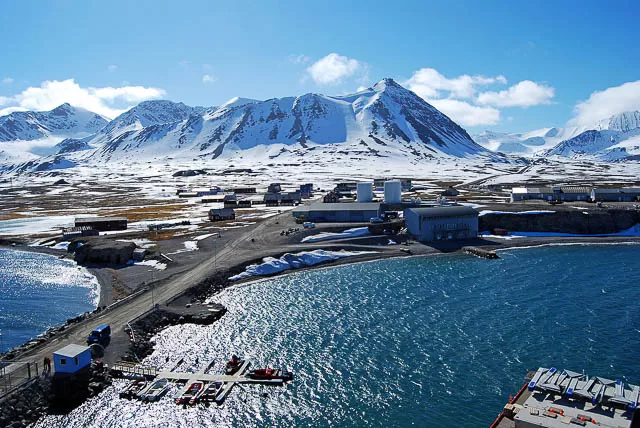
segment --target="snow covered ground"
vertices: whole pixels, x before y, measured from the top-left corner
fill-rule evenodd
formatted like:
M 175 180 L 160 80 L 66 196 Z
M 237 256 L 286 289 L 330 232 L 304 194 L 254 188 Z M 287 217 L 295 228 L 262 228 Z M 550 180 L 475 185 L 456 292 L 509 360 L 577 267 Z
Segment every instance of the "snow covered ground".
M 347 251 L 343 250 L 339 251 L 313 250 L 315 251 L 306 251 L 293 254 L 287 253 L 278 259 L 271 257 L 264 258 L 262 264 L 248 266 L 245 271 L 237 275 L 228 278 L 233 281 L 253 276 L 262 276 L 307 266 L 312 266 L 321 263 L 346 257 L 375 253 L 370 251 Z
M 328 240 L 351 238 L 356 237 L 365 236 L 370 234 L 367 227 L 362 227 L 360 228 L 356 228 L 348 229 L 342 232 L 320 232 L 320 233 L 308 236 L 302 239 L 301 242 L 306 243 L 318 242 Z

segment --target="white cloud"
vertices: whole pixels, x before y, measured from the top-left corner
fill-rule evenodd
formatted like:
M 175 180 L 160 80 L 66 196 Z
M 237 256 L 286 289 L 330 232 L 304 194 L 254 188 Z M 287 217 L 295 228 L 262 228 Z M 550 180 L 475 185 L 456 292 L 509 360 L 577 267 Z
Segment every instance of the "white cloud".
M 9 99 L 5 104 L 14 104 L 8 108 L 14 111 L 23 110 L 45 111 L 50 110 L 66 102 L 74 106 L 81 107 L 109 118 L 113 118 L 132 107 L 132 105 L 146 100 L 162 98 L 166 93 L 163 89 L 139 86 L 105 87 L 98 88 L 92 87 L 83 88 L 72 79 L 61 81 L 44 81 L 40 87 L 30 87 Z
M 505 77 L 501 75 L 493 77 L 462 75 L 451 79 L 446 77 L 433 68 L 423 68 L 413 73 L 410 79 L 404 83 L 406 86 L 424 98 L 443 98 L 443 92 L 448 92 L 449 98 L 472 98 L 477 91 L 477 86 L 484 86 L 497 83 L 506 84 L 507 81 Z
M 544 104 L 550 104 L 552 99 L 555 95 L 555 89 L 544 84 L 539 84 L 529 80 L 524 80 L 504 90 L 497 92 L 490 91 L 478 94 L 477 103 L 485 105 L 491 105 L 501 107 L 529 107 Z
M 2 79 L 2 83 L 5 84 L 10 84 L 14 82 L 14 79 L 10 77 L 6 77 Z
M 593 126 L 596 122 L 627 111 L 640 110 L 640 80 L 636 81 L 628 82 L 616 87 L 611 87 L 601 91 L 593 92 L 587 100 L 577 104 L 574 109 L 574 116 L 569 122 L 569 126 Z
M 322 85 L 330 85 L 340 83 L 343 79 L 356 76 L 361 73 L 366 73 L 366 65 L 354 59 L 334 53 L 330 54 L 322 58 L 307 68 L 307 71 L 315 83 Z
M 115 72 L 117 69 L 118 68 L 117 65 L 112 65 L 114 64 L 107 66 L 107 70 L 110 72 Z
M 306 64 L 311 61 L 310 57 L 303 54 L 298 54 L 300 55 L 290 55 L 289 57 L 289 61 L 294 64 Z
M 518 83 L 505 90 L 497 92 L 492 91 L 480 92 L 480 88 L 493 85 L 507 85 L 507 78 L 502 75 L 493 76 L 471 75 L 465 74 L 451 78 L 445 76 L 433 68 L 422 68 L 414 73 L 404 84 L 408 88 L 446 114 L 454 120 L 464 126 L 494 125 L 499 123 L 501 115 L 500 107 L 527 107 L 540 104 L 549 104 L 554 95 L 555 90 L 551 87 L 526 80 Z
M 500 111 L 492 107 L 484 106 L 476 106 L 464 101 L 447 98 L 443 99 L 439 99 L 429 100 L 428 102 L 448 116 L 456 122 L 464 126 L 470 126 L 493 125 L 497 124 L 500 120 Z
M 203 83 L 212 83 L 216 81 L 216 78 L 212 75 L 208 74 L 204 74 L 206 75 L 203 75 L 202 80 Z
M 0 97 L 0 106 L 5 105 L 11 102 L 12 100 L 12 98 L 1 96 Z

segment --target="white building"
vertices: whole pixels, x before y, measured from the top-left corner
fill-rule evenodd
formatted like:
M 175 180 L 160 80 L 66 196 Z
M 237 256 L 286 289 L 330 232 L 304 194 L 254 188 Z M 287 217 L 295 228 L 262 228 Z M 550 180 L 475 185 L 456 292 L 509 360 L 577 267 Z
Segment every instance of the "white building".
M 408 232 L 420 241 L 431 241 L 476 238 L 478 233 L 478 211 L 470 207 L 456 205 L 458 206 L 443 206 L 419 208 L 409 208 L 404 211 L 404 215 Z

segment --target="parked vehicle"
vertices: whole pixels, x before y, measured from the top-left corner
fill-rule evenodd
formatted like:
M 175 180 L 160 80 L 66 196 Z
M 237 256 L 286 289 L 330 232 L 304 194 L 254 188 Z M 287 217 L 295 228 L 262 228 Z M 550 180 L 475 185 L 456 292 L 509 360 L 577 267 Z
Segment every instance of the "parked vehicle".
M 102 324 L 95 328 L 90 334 L 87 339 L 87 344 L 90 345 L 96 343 L 98 343 L 104 346 L 110 341 L 110 336 L 111 332 L 110 325 L 106 324 Z
M 385 221 L 381 218 L 377 217 L 373 217 L 370 219 L 370 223 L 374 224 L 377 223 L 382 223 Z
M 304 222 L 303 224 L 303 228 L 315 228 L 315 223 L 311 222 Z

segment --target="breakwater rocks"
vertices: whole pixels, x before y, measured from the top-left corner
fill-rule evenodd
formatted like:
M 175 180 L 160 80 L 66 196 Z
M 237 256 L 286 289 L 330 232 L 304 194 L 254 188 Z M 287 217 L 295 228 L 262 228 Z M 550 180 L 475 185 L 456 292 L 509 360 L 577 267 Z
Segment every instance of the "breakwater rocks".
M 494 251 L 476 247 L 462 247 L 462 251 L 466 253 L 477 257 L 489 259 L 497 259 L 499 258 L 498 254 Z
M 626 230 L 640 223 L 640 210 L 632 210 L 597 208 L 591 208 L 582 210 L 561 210 L 553 212 L 524 214 L 520 213 L 488 213 L 479 217 L 479 230 L 483 231 L 487 230 L 504 229 L 511 231 L 528 232 L 548 232 L 582 234 L 611 234 Z
M 133 334 L 132 336 L 135 340 L 131 342 L 129 351 L 121 358 L 126 361 L 137 362 L 152 353 L 155 345 L 155 343 L 150 339 L 162 330 L 170 326 L 189 323 L 203 325 L 210 325 L 222 317 L 226 312 L 226 308 L 219 304 L 212 304 L 214 305 L 202 306 L 200 311 L 193 310 L 188 313 L 181 313 L 170 310 L 159 309 L 149 313 L 132 324 Z
M 89 397 L 95 396 L 111 384 L 112 380 L 100 364 L 93 363 L 90 367 L 81 374 L 69 376 L 37 377 L 30 383 L 5 397 L 0 400 L 0 427 L 22 428 L 33 424 L 41 417 L 47 414 L 58 413 L 66 413 L 72 410 L 83 402 Z

